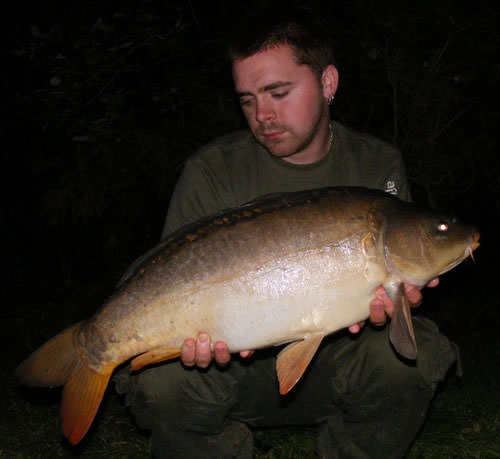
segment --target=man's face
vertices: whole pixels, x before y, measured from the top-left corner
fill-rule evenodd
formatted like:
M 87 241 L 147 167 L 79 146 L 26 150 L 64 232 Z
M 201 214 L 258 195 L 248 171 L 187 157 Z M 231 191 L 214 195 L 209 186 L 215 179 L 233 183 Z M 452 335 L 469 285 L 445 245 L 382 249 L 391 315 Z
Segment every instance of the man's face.
M 310 154 L 321 140 L 324 144 L 323 136 L 328 136 L 328 106 L 326 98 L 331 94 L 325 94 L 325 89 L 320 79 L 308 65 L 298 65 L 290 45 L 282 45 L 233 62 L 233 77 L 236 91 L 249 126 L 257 140 L 274 155 L 295 163 L 307 163 L 316 159 Z

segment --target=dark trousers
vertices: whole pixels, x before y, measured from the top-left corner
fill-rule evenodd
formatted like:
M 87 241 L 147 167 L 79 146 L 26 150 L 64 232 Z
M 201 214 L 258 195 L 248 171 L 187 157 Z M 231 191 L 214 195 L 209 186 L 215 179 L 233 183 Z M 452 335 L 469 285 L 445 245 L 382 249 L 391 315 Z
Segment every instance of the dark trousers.
M 414 322 L 418 348 L 417 364 L 403 361 L 396 356 L 388 341 L 387 330 L 374 330 L 367 325 L 357 338 L 341 332 L 326 339 L 301 380 L 287 396 L 279 396 L 275 368 L 275 350 L 257 351 L 249 361 L 234 359 L 228 367 L 222 369 L 213 364 L 208 370 L 186 369 L 177 361 L 146 369 L 131 377 L 126 370 L 120 371 L 115 378 L 117 392 L 126 395 L 126 401 L 141 428 L 152 430 L 152 449 L 155 457 L 182 458 L 251 458 L 253 453 L 252 434 L 248 427 L 295 425 L 316 423 L 319 427 L 317 447 L 320 457 L 337 458 L 397 458 L 403 456 L 415 438 L 423 422 L 435 389 L 457 358 L 455 348 L 438 330 L 433 322 L 419 317 Z

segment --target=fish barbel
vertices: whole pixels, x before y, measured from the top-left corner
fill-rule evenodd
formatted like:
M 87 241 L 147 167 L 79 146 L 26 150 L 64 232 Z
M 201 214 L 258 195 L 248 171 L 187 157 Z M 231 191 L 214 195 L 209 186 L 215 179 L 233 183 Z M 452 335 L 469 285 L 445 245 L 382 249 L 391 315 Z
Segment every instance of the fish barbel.
M 61 407 L 63 432 L 72 444 L 78 443 L 90 428 L 114 368 L 131 358 L 131 370 L 178 357 L 183 340 L 204 330 L 215 341 L 225 341 L 232 352 L 290 343 L 277 356 L 277 372 L 280 394 L 287 394 L 300 378 L 319 346 L 324 336 L 368 318 L 370 304 L 379 285 L 384 286 L 395 306 L 390 326 L 390 340 L 396 351 L 406 358 L 415 359 L 417 353 L 408 300 L 405 295 L 404 283 L 420 286 L 451 269 L 471 254 L 479 244 L 479 232 L 447 216 L 403 202 L 383 192 L 351 187 L 334 187 L 309 191 L 276 195 L 225 211 L 179 230 L 135 263 L 113 295 L 90 319 L 75 324 L 48 341 L 18 366 L 16 374 L 22 383 L 32 386 L 64 386 Z

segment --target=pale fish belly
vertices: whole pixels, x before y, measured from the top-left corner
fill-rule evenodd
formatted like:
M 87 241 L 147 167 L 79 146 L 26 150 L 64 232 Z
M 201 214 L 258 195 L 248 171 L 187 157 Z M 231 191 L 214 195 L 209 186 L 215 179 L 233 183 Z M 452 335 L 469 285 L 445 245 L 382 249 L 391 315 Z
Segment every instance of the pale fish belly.
M 205 291 L 202 302 L 214 308 L 214 320 L 208 330 L 213 339 L 225 341 L 232 352 L 275 345 L 304 338 L 307 334 L 318 332 L 328 334 L 351 325 L 367 318 L 369 314 L 369 305 L 374 296 L 375 290 L 382 282 L 386 273 L 375 263 L 370 263 L 360 252 L 350 253 L 347 260 L 330 248 L 319 256 L 316 250 L 271 262 L 255 271 Z

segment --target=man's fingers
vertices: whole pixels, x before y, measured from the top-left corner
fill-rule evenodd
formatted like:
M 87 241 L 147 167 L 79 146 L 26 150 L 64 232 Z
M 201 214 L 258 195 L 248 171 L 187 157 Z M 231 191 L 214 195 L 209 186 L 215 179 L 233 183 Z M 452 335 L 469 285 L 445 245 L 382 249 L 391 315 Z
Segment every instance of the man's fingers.
M 205 368 L 209 366 L 213 358 L 214 358 L 218 365 L 224 366 L 231 360 L 231 356 L 227 344 L 221 341 L 215 342 L 212 349 L 210 336 L 207 333 L 201 332 L 197 335 L 197 339 L 189 338 L 185 340 L 181 348 L 181 355 L 180 357 L 183 364 L 190 367 L 195 365 L 201 368 Z
M 439 283 L 439 278 L 436 278 L 432 280 L 425 286 L 430 287 L 436 287 Z
M 206 368 L 210 364 L 212 357 L 210 346 L 210 338 L 208 334 L 204 333 L 199 333 L 196 340 L 195 361 L 196 365 L 202 368 Z
M 381 326 L 385 324 L 387 315 L 391 317 L 394 310 L 394 305 L 383 286 L 379 286 L 376 291 L 376 298 L 371 302 L 370 307 L 370 320 L 373 324 L 377 326 Z
M 253 350 L 246 350 L 244 351 L 240 351 L 240 353 L 239 353 L 242 358 L 248 358 L 252 356 L 254 352 Z
M 418 307 L 422 302 L 423 296 L 419 288 L 415 286 L 411 285 L 405 284 L 405 289 L 406 295 L 412 307 Z M 439 278 L 435 278 L 428 283 L 425 287 L 436 287 L 439 283 Z
M 231 359 L 231 357 L 227 346 L 224 342 L 218 341 L 214 344 L 214 357 L 217 364 L 222 366 L 228 364 Z
M 192 338 L 187 338 L 184 342 L 181 348 L 181 353 L 180 358 L 183 364 L 189 367 L 195 365 L 195 340 Z
M 365 324 L 365 321 L 363 321 L 352 325 L 348 328 L 349 332 L 354 334 L 359 333 L 362 328 Z
M 408 299 L 411 304 L 412 308 L 413 307 L 419 306 L 422 301 L 422 294 L 419 288 L 415 286 L 406 284 L 405 287 L 405 292 Z
M 386 322 L 386 314 L 392 314 L 392 310 L 390 308 L 390 312 L 391 313 L 387 312 L 387 308 L 385 303 L 381 298 L 376 298 L 371 302 L 370 307 L 370 321 L 373 325 L 378 326 L 383 326 Z M 392 306 L 392 301 L 389 305 Z

